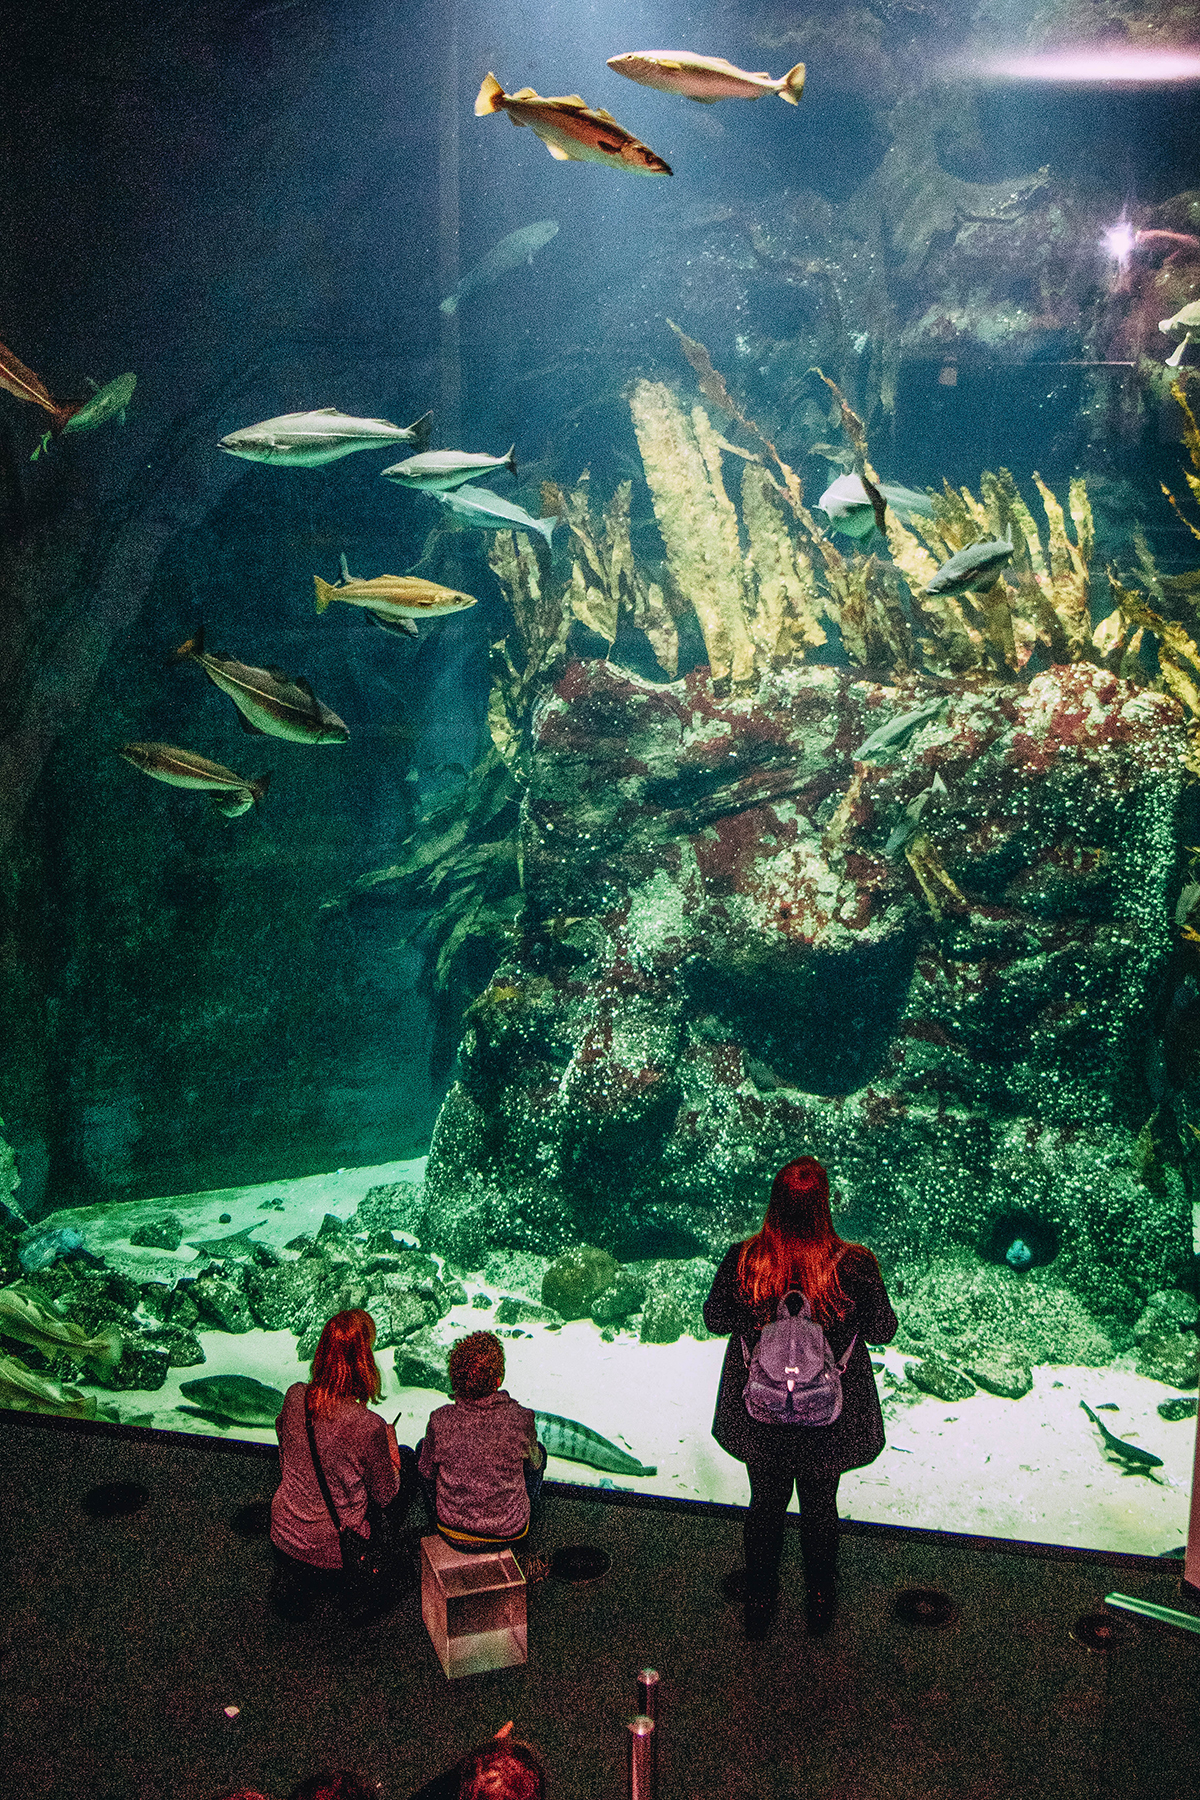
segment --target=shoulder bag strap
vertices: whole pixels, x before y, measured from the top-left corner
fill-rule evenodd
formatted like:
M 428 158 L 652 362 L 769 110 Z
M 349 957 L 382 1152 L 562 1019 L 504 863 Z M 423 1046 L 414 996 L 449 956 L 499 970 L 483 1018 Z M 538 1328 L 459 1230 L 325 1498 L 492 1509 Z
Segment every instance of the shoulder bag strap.
M 314 1468 L 319 1488 L 336 1530 L 340 1534 L 342 1529 L 340 1519 L 333 1502 L 317 1449 L 308 1388 L 305 1390 L 305 1417 L 308 1439 Z

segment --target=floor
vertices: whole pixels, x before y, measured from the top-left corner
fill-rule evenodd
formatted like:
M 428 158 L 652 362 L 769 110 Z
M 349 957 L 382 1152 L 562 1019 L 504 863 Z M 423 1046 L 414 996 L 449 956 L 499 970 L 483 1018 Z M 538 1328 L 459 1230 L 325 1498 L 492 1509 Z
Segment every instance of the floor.
M 355 1628 L 330 1608 L 303 1624 L 284 1624 L 268 1606 L 269 1543 L 238 1528 L 244 1508 L 271 1495 L 275 1460 L 265 1449 L 8 1416 L 0 1430 L 0 1499 L 10 1547 L 0 1648 L 6 1792 L 46 1800 L 207 1800 L 243 1784 L 280 1796 L 320 1764 L 352 1768 L 386 1800 L 401 1800 L 508 1718 L 546 1754 L 555 1800 L 626 1793 L 626 1723 L 636 1710 L 636 1672 L 647 1664 L 659 1669 L 661 1800 L 1010 1800 L 1188 1792 L 1200 1762 L 1200 1637 L 1119 1615 L 1115 1647 L 1089 1650 L 1070 1633 L 1114 1589 L 1179 1607 L 1179 1562 L 1083 1553 L 1055 1556 L 906 1528 L 859 1526 L 842 1539 L 841 1614 L 829 1638 L 814 1643 L 804 1632 L 797 1536 L 788 1533 L 781 1615 L 766 1644 L 744 1643 L 739 1610 L 724 1603 L 720 1580 L 741 1557 L 738 1510 L 612 1497 L 562 1487 L 547 1491 L 530 1550 L 594 1544 L 612 1557 L 608 1576 L 582 1587 L 551 1578 L 529 1592 L 529 1664 L 448 1683 L 409 1593 L 386 1619 Z M 956 1610 L 941 1630 L 903 1622 L 897 1595 L 915 1585 L 944 1590 Z M 139 1512 L 93 1519 L 81 1502 L 97 1483 L 139 1482 L 150 1496 Z

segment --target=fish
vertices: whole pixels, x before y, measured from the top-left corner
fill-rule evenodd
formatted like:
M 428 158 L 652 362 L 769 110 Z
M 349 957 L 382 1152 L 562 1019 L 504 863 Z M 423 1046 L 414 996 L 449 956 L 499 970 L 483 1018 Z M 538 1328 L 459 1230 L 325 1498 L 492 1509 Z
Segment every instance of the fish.
M 932 799 L 947 796 L 948 790 L 939 773 L 935 773 L 932 784 L 907 803 L 902 818 L 889 835 L 884 848 L 885 857 L 891 858 L 917 834 L 924 811 Z
M 220 1237 L 204 1240 L 185 1240 L 189 1247 L 196 1250 L 206 1257 L 217 1258 L 229 1255 L 233 1250 L 240 1250 L 249 1254 L 257 1246 L 252 1234 L 261 1228 L 265 1221 L 258 1221 L 236 1232 Z
M 39 1412 L 76 1418 L 95 1419 L 97 1411 L 96 1397 L 36 1374 L 17 1359 L 0 1355 L 0 1407 L 15 1411 Z
M 419 619 L 438 618 L 467 609 L 477 604 L 477 597 L 416 577 L 385 574 L 368 580 L 350 577 L 343 556 L 341 582 L 331 584 L 314 575 L 317 613 L 324 613 L 336 599 L 364 609 L 379 624 L 388 629 L 407 630 L 407 624 Z
M 522 508 L 495 495 L 485 488 L 463 486 L 455 491 L 435 492 L 432 497 L 464 525 L 488 530 L 519 529 L 540 533 L 552 548 L 552 531 L 559 522 L 557 514 L 535 519 Z
M 866 537 L 877 524 L 875 507 L 860 475 L 848 472 L 834 480 L 817 501 L 817 507 L 826 513 L 836 530 L 855 538 Z M 933 517 L 933 506 L 929 496 L 894 484 L 880 483 L 878 490 L 887 504 L 904 523 L 915 514 L 927 517 Z
M 1033 1253 L 1029 1246 L 1019 1237 L 1014 1239 L 1005 1254 L 1005 1261 L 1015 1270 L 1020 1271 L 1029 1268 L 1033 1261 Z
M 1014 549 L 1010 526 L 1005 538 L 982 541 L 960 549 L 937 570 L 924 591 L 930 595 L 955 595 L 975 589 L 982 589 L 992 586 L 1012 557 Z
M 151 777 L 175 787 L 206 792 L 213 807 L 228 817 L 236 816 L 259 804 L 265 796 L 271 777 L 269 772 L 255 779 L 242 777 L 226 767 L 187 750 L 161 743 L 135 743 L 118 746 L 115 753 Z
M 525 264 L 531 265 L 534 254 L 550 242 L 560 229 L 556 220 L 543 219 L 507 234 L 475 265 L 464 275 L 450 294 L 440 302 L 440 310 L 447 315 L 453 314 L 463 299 L 481 287 L 490 284 L 504 274 Z
M 381 478 L 392 480 L 404 486 L 427 491 L 449 491 L 471 481 L 473 477 L 487 470 L 506 469 L 516 476 L 515 444 L 503 456 L 493 457 L 486 454 L 455 451 L 426 452 L 407 459 L 382 471 Z
M 627 78 L 660 91 L 674 93 L 703 104 L 710 104 L 724 98 L 756 100 L 766 94 L 776 94 L 789 104 L 796 105 L 804 89 L 806 73 L 804 62 L 798 63 L 782 77 L 773 80 L 767 72 L 746 72 L 723 58 L 684 51 L 657 50 L 626 53 L 607 59 L 608 66 Z
M 400 443 L 411 443 L 420 448 L 428 440 L 433 414 L 428 412 L 404 429 L 384 420 L 356 418 L 329 408 L 284 415 L 229 433 L 219 441 L 219 449 L 248 460 L 290 467 L 317 467 L 364 449 L 387 448 Z
M 587 1426 L 568 1418 L 550 1413 L 535 1411 L 538 1437 L 550 1455 L 614 1473 L 643 1477 L 657 1474 L 656 1466 L 645 1465 Z
M 1135 1472 L 1149 1472 L 1152 1468 L 1163 1467 L 1163 1460 L 1147 1450 L 1124 1441 L 1112 1434 L 1082 1398 L 1079 1404 L 1100 1432 L 1106 1450 L 1114 1454 Z
M 234 1424 L 273 1428 L 284 1401 L 284 1394 L 278 1389 L 243 1375 L 227 1374 L 194 1379 L 180 1384 L 180 1392 L 193 1404 L 176 1409 L 199 1415 L 223 1426 Z
M 1159 331 L 1166 333 L 1178 329 L 1200 328 L 1200 300 L 1194 300 L 1183 307 L 1174 315 L 1159 322 Z
M 893 762 L 906 742 L 923 725 L 937 715 L 945 704 L 945 700 L 939 697 L 876 728 L 851 754 L 852 760 L 860 762 L 866 761 Z
M 58 1226 L 41 1232 L 28 1239 L 21 1247 L 18 1254 L 22 1269 L 29 1274 L 51 1267 L 58 1261 L 73 1258 L 86 1258 L 94 1262 L 101 1259 L 92 1258 L 86 1250 L 82 1234 L 75 1226 Z
M 1174 352 L 1166 360 L 1165 366 L 1178 369 L 1182 364 L 1183 356 L 1193 340 L 1191 332 L 1186 332 L 1183 338 L 1177 346 Z
M 605 109 L 590 109 L 580 96 L 543 97 L 527 86 L 508 96 L 493 74 L 489 72 L 481 85 L 474 110 L 479 117 L 504 109 L 514 125 L 531 128 L 543 141 L 552 157 L 559 161 L 580 160 L 594 162 L 645 176 L 671 176 L 672 170 L 660 157 L 617 123 Z
M 75 407 L 66 409 L 67 416 L 61 423 L 47 432 L 29 459 L 34 462 L 47 450 L 53 437 L 80 433 L 95 429 L 115 417 L 123 425 L 127 406 L 137 385 L 137 375 L 131 372 L 118 377 L 93 393 L 91 398 Z
M 312 744 L 346 743 L 350 734 L 343 720 L 327 708 L 317 697 L 304 677 L 294 680 L 279 669 L 261 669 L 242 664 L 223 652 L 212 653 L 205 651 L 203 626 L 174 653 L 176 657 L 190 659 L 203 669 L 213 683 L 233 700 L 242 729 L 250 734 L 272 736 L 294 742 Z
M 49 1357 L 64 1354 L 77 1360 L 94 1362 L 107 1371 L 120 1360 L 123 1347 L 122 1339 L 114 1327 L 90 1338 L 80 1326 L 47 1310 L 31 1297 L 10 1286 L 0 1290 L 0 1336 L 30 1345 Z

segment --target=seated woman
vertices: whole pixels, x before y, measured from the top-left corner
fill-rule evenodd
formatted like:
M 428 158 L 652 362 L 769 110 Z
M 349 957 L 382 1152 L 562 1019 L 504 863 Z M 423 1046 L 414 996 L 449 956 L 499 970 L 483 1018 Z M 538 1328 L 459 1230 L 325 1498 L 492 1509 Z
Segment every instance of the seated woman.
M 368 1402 L 380 1399 L 383 1382 L 374 1358 L 375 1323 L 368 1311 L 356 1308 L 337 1314 L 325 1324 L 313 1361 L 311 1381 L 290 1386 L 275 1426 L 280 1445 L 281 1483 L 272 1500 L 271 1535 L 276 1560 L 275 1607 L 291 1619 L 310 1616 L 317 1592 L 341 1586 L 342 1557 L 338 1532 L 322 1494 L 310 1446 L 308 1420 L 339 1525 L 367 1538 L 386 1529 L 384 1510 L 398 1519 L 409 1504 L 416 1481 L 412 1450 L 398 1446 L 394 1427 L 369 1409 Z
M 454 1400 L 432 1412 L 419 1451 L 418 1470 L 440 1535 L 457 1550 L 481 1551 L 513 1544 L 525 1537 L 529 1527 L 531 1502 L 540 1489 L 547 1453 L 537 1440 L 534 1413 L 516 1402 L 501 1387 L 505 1364 L 503 1346 L 493 1334 L 479 1331 L 457 1342 L 449 1354 L 449 1373 Z

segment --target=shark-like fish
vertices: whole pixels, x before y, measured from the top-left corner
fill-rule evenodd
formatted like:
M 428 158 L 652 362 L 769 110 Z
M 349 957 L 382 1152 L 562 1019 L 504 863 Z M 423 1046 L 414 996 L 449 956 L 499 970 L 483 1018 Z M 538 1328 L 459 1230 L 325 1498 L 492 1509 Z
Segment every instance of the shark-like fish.
M 463 276 L 450 295 L 441 301 L 440 310 L 446 314 L 453 314 L 463 299 L 480 287 L 489 284 L 522 264 L 531 264 L 534 254 L 548 243 L 559 230 L 557 221 L 545 218 L 510 233 L 499 241 L 482 259 Z
M 949 558 L 932 576 L 924 592 L 931 595 L 955 595 L 977 589 L 992 587 L 1015 552 L 1010 526 L 1005 538 L 978 542 L 964 547 Z
M 60 1384 L 34 1373 L 16 1358 L 0 1356 L 0 1408 L 26 1412 L 38 1412 L 70 1417 L 95 1419 L 97 1411 L 96 1397 L 69 1386 Z
M 173 787 L 205 792 L 214 807 L 228 817 L 236 816 L 259 804 L 265 796 L 271 778 L 269 772 L 255 779 L 243 777 L 228 768 L 185 749 L 161 743 L 134 742 L 118 746 L 116 753 L 144 773 Z
M 755 100 L 766 94 L 775 94 L 788 103 L 796 105 L 805 87 L 805 64 L 800 62 L 779 79 L 772 79 L 767 72 L 745 72 L 725 59 L 686 51 L 657 50 L 622 54 L 608 59 L 608 66 L 627 78 L 660 91 L 675 93 L 697 102 L 710 104 L 724 98 Z
M 320 701 L 305 678 L 294 679 L 279 669 L 262 669 L 243 664 L 223 652 L 206 652 L 202 627 L 174 653 L 177 658 L 189 658 L 203 670 L 216 687 L 228 695 L 234 703 L 242 729 L 251 734 L 272 736 L 299 743 L 314 744 L 346 743 L 350 734 L 344 722 Z
M 404 429 L 384 420 L 358 418 L 328 408 L 284 415 L 229 433 L 219 441 L 220 449 L 247 460 L 292 467 L 320 467 L 356 452 L 406 443 L 422 446 L 428 439 L 433 415 L 430 411 Z
M 180 1384 L 180 1391 L 191 1404 L 177 1409 L 203 1417 L 223 1427 L 234 1424 L 266 1428 L 273 1427 L 283 1405 L 284 1395 L 279 1389 L 243 1375 L 228 1374 L 195 1379 Z
M 515 126 L 531 128 L 545 144 L 551 156 L 558 161 L 580 160 L 598 163 L 642 176 L 670 176 L 673 172 L 666 162 L 619 124 L 606 110 L 589 108 L 580 96 L 543 97 L 527 86 L 509 96 L 491 72 L 484 79 L 475 103 L 475 115 L 481 117 L 504 109 Z
M 487 530 L 516 529 L 539 533 L 544 537 L 548 546 L 552 545 L 552 533 L 559 520 L 557 514 L 535 519 L 522 508 L 497 496 L 485 488 L 463 486 L 454 491 L 436 492 L 432 496 L 463 525 Z
M 1089 1406 L 1081 1398 L 1080 1405 L 1100 1433 L 1106 1450 L 1118 1457 L 1129 1468 L 1135 1472 L 1148 1473 L 1153 1469 L 1163 1466 L 1163 1459 L 1136 1445 L 1128 1443 L 1112 1434 Z
M 516 476 L 515 443 L 503 456 L 495 457 L 482 453 L 469 453 L 450 450 L 418 454 L 382 471 L 380 477 L 414 489 L 436 492 L 452 490 L 472 481 L 475 477 L 489 471 L 504 469 Z
M 565 1417 L 535 1410 L 538 1437 L 549 1454 L 617 1474 L 644 1477 L 656 1474 L 656 1466 L 647 1466 L 587 1426 Z

